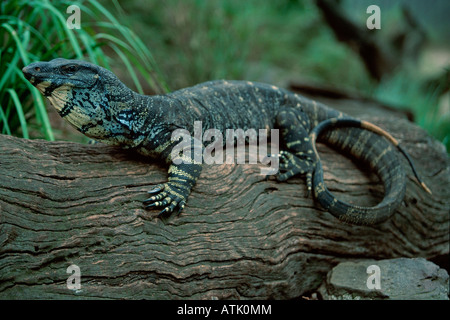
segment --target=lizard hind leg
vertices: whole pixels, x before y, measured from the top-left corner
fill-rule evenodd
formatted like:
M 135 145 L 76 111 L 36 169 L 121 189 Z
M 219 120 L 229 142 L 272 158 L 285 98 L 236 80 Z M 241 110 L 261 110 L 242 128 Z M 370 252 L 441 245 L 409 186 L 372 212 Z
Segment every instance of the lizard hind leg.
M 306 175 L 307 192 L 306 194 L 307 198 L 310 194 L 312 189 L 312 176 L 315 166 L 314 160 L 309 157 L 301 157 L 288 151 L 280 151 L 279 160 L 279 171 L 275 178 L 279 181 L 285 181 L 290 178 L 297 175 Z
M 277 116 L 277 127 L 281 129 L 281 135 L 287 150 L 281 150 L 279 157 L 279 171 L 276 177 L 278 181 L 285 181 L 290 178 L 297 175 L 306 175 L 307 195 L 311 194 L 312 186 L 312 174 L 316 166 L 316 162 L 317 160 L 305 124 L 309 122 L 307 116 L 297 109 L 287 109 L 279 112 Z

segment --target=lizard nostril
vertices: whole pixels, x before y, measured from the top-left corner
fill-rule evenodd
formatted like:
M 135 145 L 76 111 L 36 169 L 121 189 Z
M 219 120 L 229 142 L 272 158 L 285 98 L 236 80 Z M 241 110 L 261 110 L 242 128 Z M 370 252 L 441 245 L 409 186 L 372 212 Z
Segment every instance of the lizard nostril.
M 35 67 L 34 69 L 37 73 L 38 71 L 39 73 L 40 69 L 39 67 Z

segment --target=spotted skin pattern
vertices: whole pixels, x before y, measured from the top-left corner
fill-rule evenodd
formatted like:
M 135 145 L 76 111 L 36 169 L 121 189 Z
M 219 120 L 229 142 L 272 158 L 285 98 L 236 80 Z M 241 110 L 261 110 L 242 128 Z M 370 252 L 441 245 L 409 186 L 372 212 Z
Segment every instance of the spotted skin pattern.
M 169 165 L 167 182 L 156 186 L 149 191 L 150 197 L 143 202 L 147 208 L 162 207 L 160 214 L 181 211 L 201 172 L 203 163 L 196 161 L 208 144 L 194 143 L 194 121 L 202 121 L 203 129 L 218 129 L 225 138 L 225 129 L 280 129 L 283 150 L 279 154 L 280 169 L 276 176 L 277 180 L 284 181 L 296 175 L 306 175 L 307 189 L 324 208 L 343 221 L 356 224 L 372 224 L 384 221 L 394 213 L 405 195 L 405 174 L 395 148 L 399 145 L 390 135 L 372 124 L 354 119 L 324 105 L 275 86 L 245 81 L 211 81 L 163 95 L 145 96 L 134 92 L 126 86 L 110 71 L 87 62 L 59 58 L 48 62 L 32 63 L 23 69 L 24 76 L 47 97 L 60 115 L 78 130 L 92 139 L 127 149 L 132 149 L 146 156 L 163 159 Z M 323 180 L 323 171 L 315 145 L 315 141 L 319 134 L 323 141 L 369 165 L 385 186 L 385 197 L 381 203 L 373 207 L 356 206 L 336 199 L 327 189 Z M 180 142 L 170 140 L 174 129 L 187 129 L 191 134 L 191 142 L 185 147 L 191 151 L 190 158 L 181 153 L 172 158 L 171 150 Z M 178 158 L 183 160 L 180 165 L 173 162 Z M 325 130 L 333 126 L 339 126 L 331 130 Z M 387 137 L 390 142 L 379 135 Z

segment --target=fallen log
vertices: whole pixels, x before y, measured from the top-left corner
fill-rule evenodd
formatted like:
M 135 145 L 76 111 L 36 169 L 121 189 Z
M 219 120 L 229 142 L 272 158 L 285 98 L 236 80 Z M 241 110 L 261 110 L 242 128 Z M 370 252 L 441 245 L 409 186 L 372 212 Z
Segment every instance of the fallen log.
M 166 166 L 110 146 L 28 140 L 0 135 L 0 299 L 92 298 L 123 299 L 227 299 L 286 299 L 299 297 L 317 289 L 333 266 L 342 261 L 361 259 L 383 259 L 399 257 L 433 257 L 449 254 L 449 161 L 443 146 L 418 127 L 403 119 L 369 117 L 371 121 L 392 133 L 410 153 L 421 175 L 434 194 L 428 195 L 422 190 L 407 167 L 407 190 L 404 203 L 390 220 L 375 226 L 355 226 L 342 223 L 305 196 L 306 190 L 303 179 L 297 178 L 281 183 L 261 177 L 259 165 L 225 165 L 206 166 L 183 211 L 179 216 L 162 219 L 156 218 L 157 210 L 145 211 L 142 202 L 152 185 L 166 181 Z M 380 200 L 383 190 L 376 176 L 324 145 L 319 144 L 327 186 L 337 197 L 363 205 L 373 204 Z M 78 267 L 80 277 L 70 269 L 71 264 Z M 80 288 L 69 285 L 80 283 Z

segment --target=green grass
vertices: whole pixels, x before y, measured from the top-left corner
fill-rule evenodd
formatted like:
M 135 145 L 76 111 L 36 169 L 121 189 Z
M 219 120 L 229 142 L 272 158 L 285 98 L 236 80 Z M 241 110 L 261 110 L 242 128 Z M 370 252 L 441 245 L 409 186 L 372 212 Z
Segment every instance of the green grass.
M 130 76 L 135 90 L 144 93 L 141 82 L 145 82 L 155 92 L 167 92 L 168 88 L 149 50 L 132 30 L 122 24 L 99 1 L 89 0 L 83 1 L 13 0 L 0 3 L 0 36 L 3 40 L 0 50 L 0 133 L 19 136 L 26 138 L 44 138 L 50 140 L 55 139 L 42 95 L 22 75 L 21 68 L 34 61 L 46 61 L 59 57 L 86 60 L 110 69 L 112 64 L 124 66 Z M 70 29 L 65 25 L 70 13 L 65 12 L 69 5 L 78 5 L 81 10 L 81 29 Z

